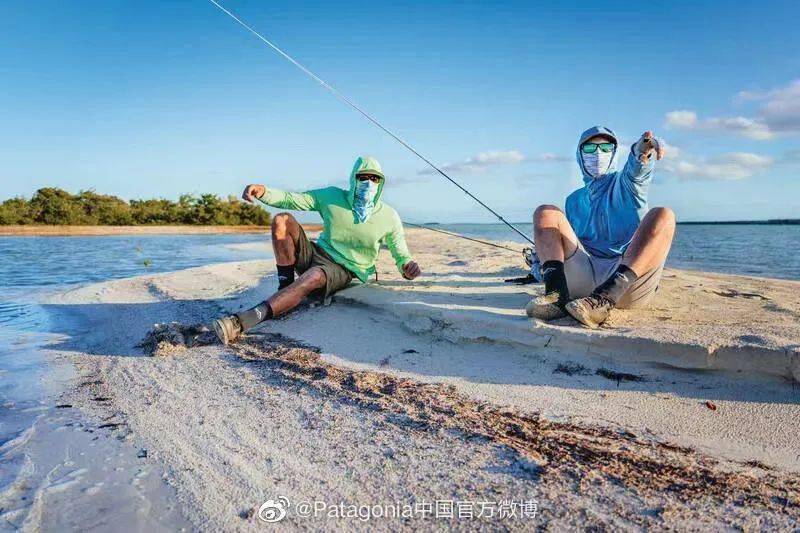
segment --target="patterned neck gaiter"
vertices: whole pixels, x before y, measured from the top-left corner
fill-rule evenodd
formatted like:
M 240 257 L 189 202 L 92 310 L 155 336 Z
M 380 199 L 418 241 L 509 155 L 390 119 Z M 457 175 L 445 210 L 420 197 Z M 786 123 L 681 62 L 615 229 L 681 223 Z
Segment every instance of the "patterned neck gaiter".
M 603 152 L 598 149 L 594 153 L 588 154 L 582 153 L 581 156 L 583 160 L 584 168 L 588 174 L 594 178 L 598 178 L 607 173 L 611 164 L 614 152 Z
M 356 185 L 353 209 L 356 218 L 360 223 L 364 223 L 372 213 L 375 205 L 375 200 L 378 190 L 378 184 L 371 181 L 359 181 Z

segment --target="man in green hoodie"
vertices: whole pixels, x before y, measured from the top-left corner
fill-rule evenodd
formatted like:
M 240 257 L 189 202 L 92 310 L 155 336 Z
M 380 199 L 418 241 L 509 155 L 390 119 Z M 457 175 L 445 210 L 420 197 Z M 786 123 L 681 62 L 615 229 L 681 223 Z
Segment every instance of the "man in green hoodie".
M 348 286 L 355 276 L 363 283 L 374 273 L 381 244 L 386 244 L 404 278 L 411 280 L 420 275 L 420 268 L 412 259 L 406 244 L 401 220 L 394 209 L 380 200 L 386 179 L 378 161 L 371 157 L 364 156 L 357 159 L 351 172 L 349 189 L 330 187 L 299 193 L 287 192 L 255 184 L 246 186 L 242 198 L 250 202 L 257 200 L 266 205 L 288 210 L 317 211 L 323 219 L 323 230 L 316 242 L 310 242 L 298 220 L 288 213 L 280 213 L 272 219 L 272 243 L 275 254 L 279 281 L 278 292 L 252 309 L 216 320 L 212 323 L 217 335 L 224 345 L 234 340 L 243 332 L 266 320 L 279 316 L 291 310 L 312 293 L 318 293 L 324 298 Z M 294 280 L 295 271 L 301 276 Z

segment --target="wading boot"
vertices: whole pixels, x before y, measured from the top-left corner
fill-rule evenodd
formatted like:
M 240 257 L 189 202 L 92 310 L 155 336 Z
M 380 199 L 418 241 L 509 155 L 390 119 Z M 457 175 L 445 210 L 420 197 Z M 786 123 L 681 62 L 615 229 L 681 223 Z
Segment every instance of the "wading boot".
M 526 313 L 529 317 L 547 321 L 557 319 L 566 316 L 563 305 L 560 301 L 560 294 L 557 292 L 550 292 L 552 293 L 534 298 L 525 306 Z
M 223 345 L 227 345 L 231 342 L 235 341 L 242 333 L 242 327 L 237 315 L 231 315 L 213 321 L 213 327 L 217 336 Z
M 615 305 L 613 301 L 603 296 L 593 294 L 593 295 L 568 302 L 565 307 L 566 311 L 575 319 L 590 328 L 595 329 L 599 327 L 602 323 L 606 321 Z

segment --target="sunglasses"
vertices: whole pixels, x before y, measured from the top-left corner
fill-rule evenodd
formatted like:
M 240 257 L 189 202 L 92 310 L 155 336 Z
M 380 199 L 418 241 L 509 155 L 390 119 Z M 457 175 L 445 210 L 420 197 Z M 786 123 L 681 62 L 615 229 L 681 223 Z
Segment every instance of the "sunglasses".
M 581 146 L 581 151 L 586 154 L 591 154 L 596 152 L 598 148 L 605 153 L 612 152 L 615 147 L 614 143 L 607 142 L 605 143 L 586 143 Z
M 379 183 L 382 179 L 382 178 L 376 175 L 362 174 L 360 174 L 355 177 L 359 181 L 370 181 L 374 183 Z

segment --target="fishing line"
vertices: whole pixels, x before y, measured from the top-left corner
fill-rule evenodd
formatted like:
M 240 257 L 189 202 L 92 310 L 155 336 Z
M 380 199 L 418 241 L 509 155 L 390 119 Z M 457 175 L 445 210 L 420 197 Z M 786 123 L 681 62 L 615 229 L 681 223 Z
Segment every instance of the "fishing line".
M 524 253 L 525 249 L 516 249 L 501 245 L 495 243 L 474 238 L 440 229 L 424 225 L 407 222 L 403 222 L 403 224 L 414 227 L 425 229 L 439 233 L 463 239 L 498 248 L 510 251 L 516 253 Z
M 215 0 L 208 0 L 214 5 L 272 49 L 329 91 L 341 101 L 356 111 L 407 149 L 439 174 L 449 181 L 491 213 L 507 226 L 533 245 L 533 241 L 519 229 L 507 221 L 498 213 L 474 195 L 396 134 L 383 125 L 375 118 L 360 107 L 354 102 L 324 80 L 315 74 L 242 20 Z

